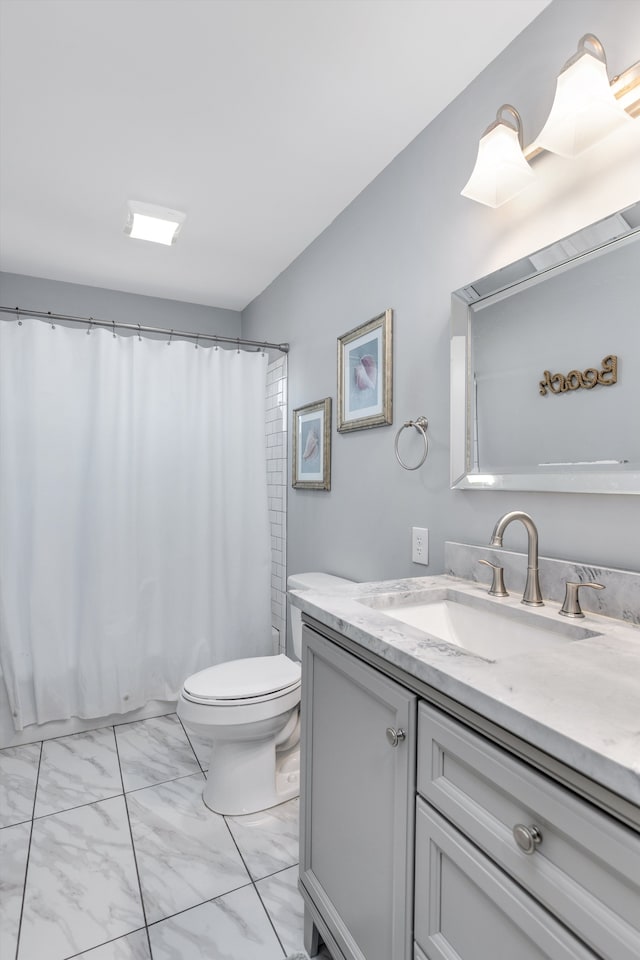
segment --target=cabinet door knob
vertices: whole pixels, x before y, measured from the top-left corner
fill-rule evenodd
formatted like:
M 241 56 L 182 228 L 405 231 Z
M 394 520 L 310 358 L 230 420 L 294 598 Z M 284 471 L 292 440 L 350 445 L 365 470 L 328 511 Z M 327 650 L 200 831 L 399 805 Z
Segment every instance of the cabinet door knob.
M 542 835 L 539 829 L 535 825 L 527 826 L 523 824 L 516 824 L 513 829 L 513 835 L 517 845 L 525 854 L 530 855 L 534 853 L 542 841 Z
M 398 746 L 399 742 L 405 740 L 406 734 L 404 730 L 400 729 L 397 730 L 391 727 L 386 729 L 386 735 L 388 740 L 390 744 L 394 747 Z

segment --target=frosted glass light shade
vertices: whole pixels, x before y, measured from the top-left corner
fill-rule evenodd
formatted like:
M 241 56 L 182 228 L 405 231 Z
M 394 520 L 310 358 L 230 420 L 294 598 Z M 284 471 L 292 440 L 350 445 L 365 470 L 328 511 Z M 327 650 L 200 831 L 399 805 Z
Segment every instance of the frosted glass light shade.
M 605 63 L 586 51 L 558 75 L 555 97 L 550 114 L 540 134 L 536 139 L 536 146 L 565 157 L 576 157 L 632 119 L 618 102 L 611 89 Z
M 182 212 L 138 201 L 130 200 L 128 204 L 128 216 L 124 231 L 129 236 L 134 239 L 140 239 L 171 246 L 175 241 L 187 216 Z
M 534 180 L 534 175 L 522 152 L 517 131 L 507 124 L 499 122 L 490 127 L 480 140 L 475 167 L 461 194 L 493 208 L 500 206 L 520 193 Z
M 176 221 L 165 220 L 136 213 L 133 213 L 133 221 L 129 235 L 133 239 L 141 239 L 168 245 L 172 244 L 176 230 L 179 225 Z

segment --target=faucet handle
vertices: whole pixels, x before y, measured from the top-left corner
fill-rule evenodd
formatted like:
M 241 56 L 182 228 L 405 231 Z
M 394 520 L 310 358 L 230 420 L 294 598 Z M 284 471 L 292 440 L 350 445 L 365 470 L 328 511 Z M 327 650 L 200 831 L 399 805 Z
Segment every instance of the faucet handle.
M 488 593 L 493 596 L 502 597 L 510 596 L 505 587 L 504 580 L 504 572 L 503 567 L 486 559 L 480 559 L 478 562 L 486 565 L 492 568 L 492 582 Z
M 578 592 L 581 587 L 587 587 L 599 590 L 605 589 L 605 586 L 596 582 L 578 582 L 566 581 L 564 604 L 559 613 L 564 616 L 572 618 L 581 618 L 585 616 L 580 606 Z

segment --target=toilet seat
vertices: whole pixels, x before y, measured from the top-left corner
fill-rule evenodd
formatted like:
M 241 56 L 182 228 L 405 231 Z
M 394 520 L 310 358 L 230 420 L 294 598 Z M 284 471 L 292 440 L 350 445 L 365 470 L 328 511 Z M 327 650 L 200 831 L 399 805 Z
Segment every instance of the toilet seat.
M 194 674 L 186 679 L 182 691 L 183 698 L 194 703 L 229 706 L 259 703 L 280 698 L 297 689 L 301 683 L 301 666 L 283 655 L 249 658 L 222 663 Z

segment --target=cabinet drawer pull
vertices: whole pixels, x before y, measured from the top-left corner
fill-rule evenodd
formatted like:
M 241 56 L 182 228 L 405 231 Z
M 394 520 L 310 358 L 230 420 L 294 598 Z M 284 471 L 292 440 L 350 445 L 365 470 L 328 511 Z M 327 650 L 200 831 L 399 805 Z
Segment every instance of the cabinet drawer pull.
M 542 841 L 542 835 L 539 829 L 535 825 L 527 826 L 523 824 L 516 824 L 513 829 L 513 835 L 517 845 L 525 854 L 530 855 L 534 853 Z
M 393 747 L 397 747 L 399 742 L 405 740 L 406 734 L 404 730 L 400 729 L 397 730 L 391 727 L 386 729 L 386 735 L 389 742 Z

